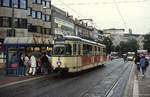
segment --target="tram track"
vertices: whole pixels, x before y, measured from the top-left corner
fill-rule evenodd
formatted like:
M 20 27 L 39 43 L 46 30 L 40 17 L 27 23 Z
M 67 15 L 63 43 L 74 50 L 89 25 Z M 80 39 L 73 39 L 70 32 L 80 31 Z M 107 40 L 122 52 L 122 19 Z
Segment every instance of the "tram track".
M 123 76 L 127 73 L 127 69 L 130 67 L 128 65 L 130 64 L 128 64 L 124 70 L 122 72 L 119 77 L 113 84 L 111 87 L 106 93 L 104 97 L 111 97 L 113 93 L 113 91 L 117 86 L 122 79 Z M 129 74 L 131 71 L 130 69 L 130 71 Z M 120 97 L 121 97 L 121 96 L 120 95 Z
M 104 88 L 103 85 L 101 85 L 104 81 L 104 84 L 107 78 L 109 79 L 109 76 L 111 80 L 111 76 L 114 75 L 115 75 L 116 72 L 119 72 L 119 70 L 123 72 L 117 77 L 117 80 L 111 82 L 114 83 L 110 86 L 109 90 L 108 88 L 107 91 L 103 94 L 99 94 L 103 96 L 101 97 L 109 97 L 107 96 L 118 81 L 119 79 L 126 70 L 128 68 L 128 64 L 130 63 L 126 62 L 128 63 L 119 64 L 121 65 L 117 66 L 109 71 L 111 71 L 112 72 L 107 72 L 107 74 L 104 74 L 102 78 L 104 78 L 104 79 L 98 82 L 89 89 L 83 93 L 80 97 L 90 97 L 94 95 L 90 92 L 93 90 L 93 86 L 94 87 L 98 88 L 96 87 Z M 95 92 L 94 90 L 93 92 Z M 125 66 L 122 66 L 123 65 Z

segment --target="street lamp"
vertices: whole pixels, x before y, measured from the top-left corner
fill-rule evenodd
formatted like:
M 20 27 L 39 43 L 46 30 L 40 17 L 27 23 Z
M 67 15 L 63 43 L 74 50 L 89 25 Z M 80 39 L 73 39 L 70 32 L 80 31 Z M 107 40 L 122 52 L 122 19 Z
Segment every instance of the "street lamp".
M 12 11 L 11 24 L 11 36 L 15 36 L 14 23 L 14 2 L 12 2 Z
M 44 12 L 44 17 L 43 16 L 42 14 L 42 18 L 44 18 L 43 20 L 43 28 L 42 33 L 42 37 L 41 37 L 44 44 L 43 35 L 44 37 L 44 27 L 45 23 L 44 23 L 46 20 L 46 11 L 47 7 L 45 6 L 43 6 Z

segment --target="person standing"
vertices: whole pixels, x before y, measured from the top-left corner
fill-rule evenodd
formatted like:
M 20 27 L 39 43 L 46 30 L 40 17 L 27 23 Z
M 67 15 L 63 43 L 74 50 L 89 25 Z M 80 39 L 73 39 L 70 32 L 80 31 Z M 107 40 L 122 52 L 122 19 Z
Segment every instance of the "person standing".
M 18 75 L 19 75 L 19 67 L 17 58 L 17 54 L 14 52 L 11 59 L 12 59 L 11 64 L 11 68 L 15 68 L 16 70 L 15 74 Z
M 139 55 L 138 54 L 135 58 L 134 64 L 135 62 L 136 66 L 136 74 L 137 76 L 139 71 L 140 73 L 140 59 L 141 59 Z
M 41 63 L 43 67 L 41 68 L 43 68 L 43 72 L 44 74 L 48 74 L 48 69 L 49 63 L 47 55 L 46 57 L 46 52 L 44 52 L 42 58 L 41 59 Z
M 25 74 L 25 68 L 24 61 L 24 57 L 23 53 L 20 53 L 19 58 L 19 76 L 24 76 Z
M 146 64 L 146 60 L 145 56 L 142 56 L 140 60 L 140 65 L 142 72 L 142 73 L 145 78 L 146 68 L 147 68 Z
M 30 58 L 30 62 L 31 64 L 29 72 L 31 74 L 32 72 L 32 75 L 35 75 L 36 71 L 36 59 L 34 55 L 32 54 Z
M 30 62 L 29 58 L 27 54 L 26 53 L 24 59 L 25 71 L 25 75 L 28 75 L 30 66 Z

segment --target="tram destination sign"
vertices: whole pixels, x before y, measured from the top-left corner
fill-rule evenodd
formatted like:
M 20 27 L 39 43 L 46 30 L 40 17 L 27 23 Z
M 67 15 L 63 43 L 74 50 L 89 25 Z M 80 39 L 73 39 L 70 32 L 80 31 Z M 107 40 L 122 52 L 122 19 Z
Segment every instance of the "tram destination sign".
M 64 44 L 66 42 L 64 41 L 55 41 L 55 44 Z

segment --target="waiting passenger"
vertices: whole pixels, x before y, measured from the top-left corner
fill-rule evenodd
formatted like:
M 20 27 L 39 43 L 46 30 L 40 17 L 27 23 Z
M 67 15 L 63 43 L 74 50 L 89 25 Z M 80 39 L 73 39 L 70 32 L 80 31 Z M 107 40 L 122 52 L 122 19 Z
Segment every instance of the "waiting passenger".
M 28 75 L 30 67 L 30 62 L 29 58 L 27 54 L 25 54 L 24 60 L 25 70 L 25 74 Z
M 47 74 L 48 74 L 48 70 L 49 66 L 48 68 L 49 64 L 48 57 L 46 56 L 46 52 L 44 52 L 42 57 L 41 60 L 41 65 L 42 63 L 41 67 L 42 69 L 42 73 Z
M 36 63 L 36 59 L 34 55 L 32 54 L 30 58 L 31 65 L 30 68 L 29 73 L 31 74 L 32 72 L 32 75 L 35 75 L 36 71 L 36 67 L 37 67 Z
M 25 74 L 25 68 L 24 61 L 24 57 L 23 53 L 20 53 L 19 58 L 19 76 L 24 76 Z

